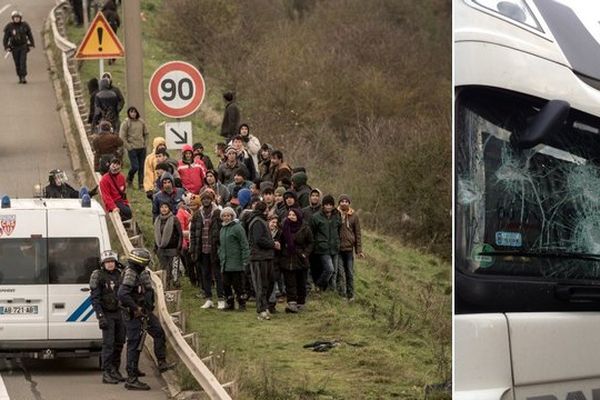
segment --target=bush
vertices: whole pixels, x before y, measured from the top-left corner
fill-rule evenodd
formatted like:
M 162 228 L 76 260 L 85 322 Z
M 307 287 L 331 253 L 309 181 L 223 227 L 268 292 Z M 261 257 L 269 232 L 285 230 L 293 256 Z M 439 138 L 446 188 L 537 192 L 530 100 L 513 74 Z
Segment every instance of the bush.
M 282 149 L 291 164 L 308 167 L 311 185 L 335 193 L 350 193 L 364 216 L 365 225 L 385 232 L 398 234 L 415 245 L 426 248 L 446 257 L 450 257 L 451 157 L 451 55 L 451 2 L 446 0 L 429 0 L 418 2 L 395 0 L 340 0 L 330 1 L 304 0 L 258 0 L 233 3 L 225 0 L 170 0 L 162 4 L 161 18 L 165 26 L 161 31 L 178 53 L 186 54 L 223 88 L 236 90 L 243 119 L 260 139 Z

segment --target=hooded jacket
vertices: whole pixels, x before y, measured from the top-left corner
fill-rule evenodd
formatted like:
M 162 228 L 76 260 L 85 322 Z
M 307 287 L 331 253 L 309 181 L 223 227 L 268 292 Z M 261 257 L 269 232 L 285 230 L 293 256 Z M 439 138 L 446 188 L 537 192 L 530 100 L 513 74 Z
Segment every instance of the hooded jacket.
M 144 179 L 143 183 L 144 191 L 148 192 L 153 190 L 156 177 L 155 174 L 156 161 L 154 153 L 159 145 L 166 145 L 166 140 L 162 137 L 156 137 L 153 141 L 153 148 L 150 154 L 148 154 L 145 160 L 144 165 Z
M 240 112 L 234 100 L 228 102 L 225 108 L 220 135 L 229 140 L 238 132 L 238 128 L 240 124 Z
M 184 161 L 182 155 L 182 159 L 178 161 L 177 169 L 184 189 L 195 194 L 199 194 L 200 190 L 204 184 L 204 179 L 206 171 L 206 167 L 200 157 L 192 157 L 191 163 Z M 189 151 L 193 152 L 192 146 L 184 145 L 182 149 L 182 154 Z
M 100 120 L 104 119 L 109 121 L 114 129 L 119 129 L 119 101 L 117 96 L 114 91 L 110 89 L 110 81 L 106 78 L 100 79 L 99 90 L 96 94 L 94 100 L 94 110 L 93 126 L 96 126 Z
M 113 91 L 116 95 L 118 99 L 118 109 L 120 113 L 123 108 L 124 108 L 125 103 L 125 99 L 122 93 L 119 88 L 113 85 L 113 83 L 112 74 L 109 72 L 105 72 L 102 76 L 108 78 L 109 82 L 109 84 L 108 88 Z
M 298 172 L 292 175 L 291 180 L 294 185 L 295 192 L 297 196 L 297 201 L 300 208 L 304 208 L 309 206 L 310 194 L 312 189 L 307 183 L 308 178 L 306 173 L 302 172 Z
M 173 190 L 171 193 L 167 193 L 164 189 L 162 189 L 153 195 L 152 204 L 152 208 L 153 220 L 157 218 L 160 213 L 160 204 L 163 202 L 168 202 L 171 206 L 171 210 L 173 214 L 177 214 L 177 203 L 181 200 L 184 193 L 183 189 L 175 187 L 173 177 L 170 173 L 166 172 L 161 176 L 161 181 L 166 179 L 170 179 L 173 184 Z
M 244 271 L 246 265 L 248 264 L 250 251 L 248 241 L 244 230 L 237 219 L 230 223 L 221 227 L 220 232 L 219 245 L 218 253 L 222 272 L 239 272 Z
M 124 175 L 121 173 L 114 175 L 109 172 L 102 176 L 99 185 L 101 193 L 101 196 L 107 211 L 111 212 L 117 207 L 116 203 L 119 201 L 123 202 L 125 205 L 129 205 L 128 200 L 124 196 L 126 189 L 126 183 Z

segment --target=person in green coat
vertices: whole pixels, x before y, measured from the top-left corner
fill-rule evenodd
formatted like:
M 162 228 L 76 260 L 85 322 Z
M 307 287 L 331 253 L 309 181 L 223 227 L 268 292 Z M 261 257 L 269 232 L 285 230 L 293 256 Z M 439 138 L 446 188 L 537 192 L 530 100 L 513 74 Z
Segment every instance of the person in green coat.
M 225 310 L 234 310 L 234 291 L 238 304 L 238 309 L 243 312 L 246 308 L 246 298 L 244 286 L 244 267 L 249 261 L 250 251 L 248 241 L 244 229 L 236 218 L 235 211 L 230 207 L 225 207 L 220 214 L 222 222 L 222 227 L 220 231 L 220 245 L 218 252 L 223 278 L 224 291 L 227 303 Z
M 315 283 L 321 290 L 336 290 L 336 276 L 340 243 L 340 239 L 341 217 L 339 211 L 335 209 L 335 200 L 330 194 L 323 198 L 322 205 L 322 209 L 313 215 L 310 221 L 310 225 L 314 239 L 314 244 L 313 253 L 320 258 L 322 266 L 322 271 L 319 277 Z

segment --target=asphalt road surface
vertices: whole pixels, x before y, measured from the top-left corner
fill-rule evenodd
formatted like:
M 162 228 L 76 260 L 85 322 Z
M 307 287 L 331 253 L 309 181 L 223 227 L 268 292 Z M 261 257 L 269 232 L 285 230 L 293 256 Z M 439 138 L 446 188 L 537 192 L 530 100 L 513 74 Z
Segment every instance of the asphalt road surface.
M 57 110 L 57 103 L 48 72 L 41 34 L 44 22 L 52 7 L 56 4 L 55 0 L 0 0 L 0 28 L 10 21 L 10 13 L 17 8 L 23 13 L 23 19 L 31 25 L 36 47 L 28 54 L 28 84 L 19 84 L 11 54 L 4 58 L 5 53 L 0 46 L 0 70 L 0 195 L 7 194 L 12 197 L 32 197 L 35 183 L 47 184 L 48 171 L 59 168 L 67 172 L 73 186 L 80 187 L 72 181 L 73 173 L 67 153 L 63 130 Z M 87 400 L 132 399 L 166 399 L 167 395 L 161 389 L 166 385 L 148 359 L 144 354 L 140 367 L 148 376 L 142 379 L 152 387 L 151 392 L 138 392 L 128 391 L 121 385 L 102 384 L 97 359 L 37 360 L 0 360 L 0 400 L 54 400 L 83 398 Z

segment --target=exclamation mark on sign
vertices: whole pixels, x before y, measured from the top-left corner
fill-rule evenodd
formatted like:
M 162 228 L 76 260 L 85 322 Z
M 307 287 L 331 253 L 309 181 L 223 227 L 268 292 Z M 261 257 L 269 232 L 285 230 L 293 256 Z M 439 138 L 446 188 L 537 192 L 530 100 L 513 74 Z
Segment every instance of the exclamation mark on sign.
M 97 29 L 98 41 L 99 45 L 98 50 L 100 52 L 102 52 L 102 47 L 103 33 L 103 29 L 102 27 L 98 27 Z

